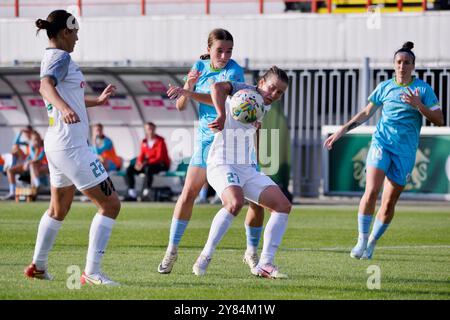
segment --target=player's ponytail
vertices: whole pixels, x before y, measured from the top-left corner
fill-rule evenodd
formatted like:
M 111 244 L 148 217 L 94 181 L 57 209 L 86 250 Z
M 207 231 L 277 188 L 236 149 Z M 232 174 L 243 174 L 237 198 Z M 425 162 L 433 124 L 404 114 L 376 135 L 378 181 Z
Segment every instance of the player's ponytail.
M 415 63 L 415 55 L 412 50 L 414 47 L 414 43 L 409 41 L 408 41 L 403 44 L 402 48 L 401 48 L 395 52 L 394 56 L 394 60 L 397 54 L 402 52 L 406 53 L 410 55 L 412 59 L 412 62 Z
M 51 24 L 47 20 L 37 19 L 35 23 L 35 24 L 38 29 L 38 31 L 42 29 L 48 30 L 49 29 L 50 29 Z
M 70 30 L 74 29 L 78 29 L 78 23 L 73 15 L 64 10 L 55 10 L 49 14 L 46 20 L 38 19 L 35 21 L 35 25 L 38 29 L 36 35 L 42 30 L 46 30 L 47 35 L 49 39 L 55 38 L 61 30 L 66 29 L 66 28 Z
M 232 42 L 234 41 L 232 36 L 231 33 L 224 29 L 218 28 L 213 30 L 209 33 L 208 40 L 208 48 L 211 48 L 214 42 L 218 40 L 226 41 L 230 41 Z M 205 60 L 210 59 L 210 54 L 204 54 L 200 56 L 200 60 Z
M 414 47 L 414 43 L 409 41 L 405 43 L 404 43 L 402 47 L 402 49 L 412 50 Z

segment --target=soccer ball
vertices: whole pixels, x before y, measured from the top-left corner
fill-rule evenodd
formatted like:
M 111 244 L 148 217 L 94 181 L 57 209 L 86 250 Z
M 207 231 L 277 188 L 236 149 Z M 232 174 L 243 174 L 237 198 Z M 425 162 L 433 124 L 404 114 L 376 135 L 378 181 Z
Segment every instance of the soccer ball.
M 245 124 L 252 123 L 256 121 L 261 120 L 265 112 L 264 107 L 264 102 L 263 98 L 259 93 L 254 90 L 248 89 L 242 89 L 237 92 L 232 96 L 231 101 L 231 114 L 234 119 L 240 122 Z

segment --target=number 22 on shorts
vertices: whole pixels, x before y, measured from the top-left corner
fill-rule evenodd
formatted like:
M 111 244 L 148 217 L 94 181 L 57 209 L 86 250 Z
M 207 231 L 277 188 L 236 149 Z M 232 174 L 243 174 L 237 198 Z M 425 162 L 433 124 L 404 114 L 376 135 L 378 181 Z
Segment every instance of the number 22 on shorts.
M 105 173 L 105 170 L 103 166 L 99 160 L 98 159 L 94 161 L 96 162 L 91 162 L 90 165 L 91 168 L 93 173 L 96 178 L 100 176 L 101 174 Z

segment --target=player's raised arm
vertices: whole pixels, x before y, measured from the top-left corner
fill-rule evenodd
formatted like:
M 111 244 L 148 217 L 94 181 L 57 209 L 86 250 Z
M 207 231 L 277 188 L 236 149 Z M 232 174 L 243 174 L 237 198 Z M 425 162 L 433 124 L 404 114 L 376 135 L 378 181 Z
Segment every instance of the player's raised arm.
M 184 86 L 183 88 L 169 84 L 169 89 L 167 90 L 167 94 L 170 99 L 177 99 L 176 106 L 177 110 L 181 111 L 185 109 L 187 98 L 192 98 L 198 102 L 210 105 L 214 105 L 210 94 L 204 93 L 200 93 L 186 89 Z
M 173 86 L 169 83 L 169 89 L 167 90 L 167 94 L 170 99 L 176 99 L 176 108 L 180 111 L 185 109 L 188 98 L 192 98 L 198 102 L 207 104 L 212 105 L 212 101 L 209 94 L 195 92 L 195 85 L 202 72 L 194 69 L 189 72 L 186 78 L 186 81 L 183 87 Z
M 345 134 L 351 130 L 359 126 L 371 118 L 378 108 L 373 102 L 369 102 L 367 106 L 357 114 L 349 121 L 344 125 L 336 132 L 326 139 L 324 143 L 324 147 L 325 147 L 329 150 L 332 148 L 333 144 Z
M 219 82 L 211 85 L 211 98 L 217 113 L 217 116 L 215 120 L 208 124 L 208 128 L 218 130 L 220 131 L 223 130 L 224 125 L 226 116 L 225 109 L 225 103 L 228 96 L 232 90 L 232 86 L 230 82 Z

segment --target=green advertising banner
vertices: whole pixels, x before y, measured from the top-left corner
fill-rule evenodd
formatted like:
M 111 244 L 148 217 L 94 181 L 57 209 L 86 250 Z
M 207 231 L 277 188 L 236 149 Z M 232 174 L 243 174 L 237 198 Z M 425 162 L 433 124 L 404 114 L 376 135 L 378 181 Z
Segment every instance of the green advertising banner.
M 272 108 L 266 115 L 264 118 L 261 129 L 266 130 L 265 134 L 260 134 L 259 154 L 261 171 L 268 175 L 278 184 L 287 189 L 289 185 L 290 173 L 290 160 L 291 156 L 290 151 L 290 143 L 285 142 L 290 140 L 286 117 L 284 116 L 282 106 L 279 102 L 277 102 L 272 104 Z M 273 129 L 277 131 L 275 137 L 274 134 Z M 274 137 L 278 138 L 274 141 Z M 277 168 L 273 168 L 274 164 Z M 266 163 L 266 157 L 268 161 Z
M 326 163 L 328 173 L 326 179 L 326 184 L 325 193 L 334 194 L 348 194 L 363 193 L 365 185 L 365 166 L 367 154 L 369 150 L 372 134 L 367 133 L 348 134 L 344 136 L 334 144 L 333 148 L 329 151 Z M 450 196 L 450 133 L 447 134 L 422 134 L 420 138 L 419 145 L 416 155 L 416 160 L 415 165 L 408 183 L 405 188 L 405 193 L 416 194 L 432 194 Z

